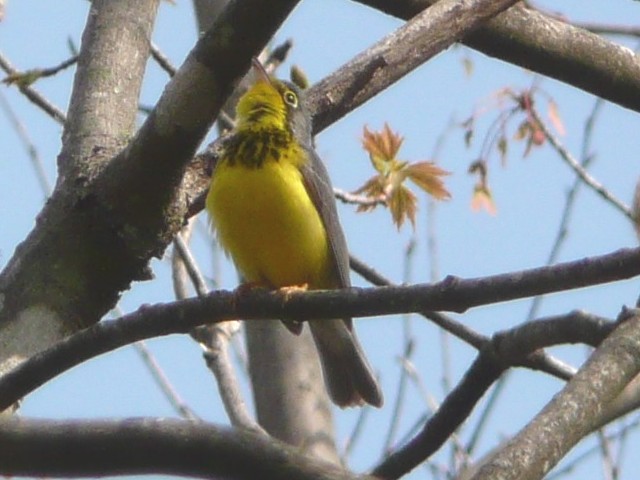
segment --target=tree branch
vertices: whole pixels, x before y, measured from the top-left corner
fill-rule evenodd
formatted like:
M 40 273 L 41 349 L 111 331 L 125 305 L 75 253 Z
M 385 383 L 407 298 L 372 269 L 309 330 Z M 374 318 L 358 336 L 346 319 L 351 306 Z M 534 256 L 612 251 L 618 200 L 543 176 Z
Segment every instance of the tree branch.
M 381 40 L 311 88 L 308 93 L 314 118 L 314 132 L 320 131 L 369 99 L 414 69 L 480 26 L 500 12 L 514 4 L 516 0 L 441 0 L 427 10 L 417 15 L 391 34 Z
M 58 107 L 54 105 L 30 85 L 18 83 L 18 87 L 25 97 L 41 109 L 57 122 L 63 125 L 66 121 L 66 116 Z M 0 52 L 0 68 L 10 77 L 20 75 L 20 72 L 13 67 L 7 58 Z
M 634 222 L 634 216 L 630 208 L 615 196 L 603 185 L 591 175 L 569 151 L 564 146 L 556 135 L 549 129 L 547 125 L 541 118 L 536 108 L 532 106 L 528 111 L 532 118 L 538 125 L 550 145 L 554 148 L 561 158 L 576 174 L 585 184 L 598 194 L 608 203 L 614 207 L 631 221 Z
M 623 312 L 621 324 L 600 346 L 563 390 L 513 439 L 474 475 L 473 480 L 506 480 L 510 479 L 529 480 L 542 478 L 578 441 L 591 432 L 609 403 L 619 395 L 625 387 L 640 371 L 640 317 L 637 310 Z
M 438 450 L 454 431 L 463 423 L 489 387 L 497 380 L 508 366 L 501 365 L 493 355 L 491 345 L 483 349 L 457 386 L 451 391 L 438 410 L 426 423 L 421 431 L 406 445 L 389 456 L 372 471 L 372 475 L 384 479 L 396 479 L 412 470 Z
M 542 348 L 565 343 L 585 342 L 598 344 L 615 328 L 615 324 L 600 318 L 584 315 L 580 311 L 566 316 L 555 317 L 528 323 L 498 333 L 484 345 L 476 359 L 458 385 L 447 396 L 436 413 L 430 417 L 420 432 L 411 440 L 383 461 L 373 470 L 372 475 L 387 479 L 396 479 L 409 472 L 436 452 L 466 419 L 487 390 L 509 367 L 530 364 L 540 357 Z
M 134 474 L 169 474 L 204 478 L 263 479 L 340 480 L 363 480 L 368 477 L 354 475 L 333 465 L 305 457 L 296 449 L 274 439 L 244 431 L 219 428 L 212 425 L 167 419 L 138 419 L 90 421 L 57 421 L 31 420 L 5 417 L 0 419 L 0 474 L 8 476 L 63 477 L 87 477 Z
M 106 321 L 78 333 L 41 354 L 37 355 L 0 378 L 0 411 L 56 375 L 89 358 L 139 340 L 174 333 L 186 333 L 198 325 L 240 318 L 247 319 L 293 319 L 302 320 L 380 315 L 439 310 L 462 310 L 475 306 L 609 281 L 640 273 L 640 249 L 618 251 L 609 255 L 525 271 L 467 280 L 446 279 L 436 284 L 363 289 L 359 288 L 331 291 L 315 291 L 287 294 L 256 289 L 239 297 L 236 292 L 216 291 L 203 298 L 194 298 L 171 303 L 146 306 L 115 321 Z M 566 333 L 584 341 L 586 329 L 574 333 L 570 330 Z
M 587 31 L 547 16 L 520 3 L 503 12 L 480 29 L 465 38 L 463 43 L 483 53 L 556 79 L 627 108 L 640 112 L 640 58 L 630 50 Z M 407 20 L 431 5 L 435 6 L 439 3 L 434 0 L 355 0 L 384 12 Z

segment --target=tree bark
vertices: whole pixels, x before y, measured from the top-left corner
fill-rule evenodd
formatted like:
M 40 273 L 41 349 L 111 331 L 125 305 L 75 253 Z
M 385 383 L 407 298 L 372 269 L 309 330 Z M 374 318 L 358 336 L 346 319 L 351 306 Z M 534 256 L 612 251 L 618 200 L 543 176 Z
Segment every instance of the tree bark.
M 162 474 L 209 479 L 216 478 L 253 480 L 258 479 L 281 480 L 376 480 L 372 477 L 356 475 L 328 463 L 308 458 L 295 449 L 265 436 L 241 430 L 216 427 L 208 424 L 170 419 L 155 419 L 143 418 L 119 420 L 69 421 L 30 420 L 0 416 L 0 474 L 7 475 L 46 477 L 102 477 L 110 475 Z
M 295 336 L 284 327 L 280 321 L 259 321 L 246 323 L 245 327 L 249 357 L 250 374 L 259 424 L 274 437 L 293 445 L 314 456 L 335 463 L 340 462 L 336 446 L 330 402 L 326 392 L 314 342 L 307 327 L 300 336 Z
M 479 30 L 465 37 L 461 42 L 485 54 L 528 69 L 556 79 L 627 108 L 640 112 L 640 57 L 631 50 L 583 29 L 546 15 L 520 2 L 494 18 Z M 436 0 L 354 0 L 408 21 L 427 7 L 437 4 Z
M 638 309 L 624 313 L 623 323 L 599 346 L 580 370 L 554 399 L 521 431 L 502 449 L 482 467 L 472 480 L 535 480 L 542 478 L 580 440 L 592 430 L 606 412 L 607 407 L 640 371 L 640 318 Z

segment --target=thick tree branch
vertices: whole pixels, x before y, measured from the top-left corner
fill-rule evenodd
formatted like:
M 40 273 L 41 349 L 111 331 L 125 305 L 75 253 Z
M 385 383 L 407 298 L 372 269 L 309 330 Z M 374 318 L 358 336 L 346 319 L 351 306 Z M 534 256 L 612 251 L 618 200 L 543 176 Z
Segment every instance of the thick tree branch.
M 619 395 L 625 387 L 640 371 L 640 317 L 637 311 L 623 312 L 624 319 L 621 324 L 600 346 L 563 390 L 512 440 L 474 475 L 473 480 L 517 480 L 532 480 L 542 478 L 575 444 L 592 430 L 609 403 Z
M 276 440 L 244 431 L 219 428 L 208 424 L 168 419 L 130 419 L 118 421 L 53 421 L 0 418 L 0 474 L 8 476 L 63 477 L 87 477 L 134 474 L 168 474 L 204 478 L 215 478 L 288 480 L 293 479 L 308 480 L 363 480 L 368 477 L 354 475 L 335 466 L 305 457 L 298 450 Z
M 587 31 L 547 16 L 520 3 L 503 12 L 481 29 L 464 38 L 463 43 L 483 53 L 559 80 L 627 108 L 640 112 L 640 57 L 630 50 Z M 430 5 L 436 5 L 436 0 L 355 0 L 392 15 L 408 20 Z
M 106 156 L 95 157 L 93 162 L 87 160 L 96 147 L 109 154 L 115 154 L 134 130 L 138 101 L 149 50 L 149 41 L 158 5 L 158 0 L 146 0 L 135 4 L 119 1 L 100 1 L 92 2 L 88 15 L 78 59 L 72 94 L 62 138 L 63 144 L 58 161 L 59 182 L 70 181 L 76 186 L 89 180 L 96 174 L 98 157 L 104 160 Z M 118 92 L 109 95 L 104 92 Z
M 466 35 L 500 12 L 514 4 L 517 0 L 441 0 L 431 8 L 417 15 L 397 30 L 381 40 L 311 88 L 309 92 L 314 119 L 314 131 L 319 131 L 371 98 L 385 88 Z

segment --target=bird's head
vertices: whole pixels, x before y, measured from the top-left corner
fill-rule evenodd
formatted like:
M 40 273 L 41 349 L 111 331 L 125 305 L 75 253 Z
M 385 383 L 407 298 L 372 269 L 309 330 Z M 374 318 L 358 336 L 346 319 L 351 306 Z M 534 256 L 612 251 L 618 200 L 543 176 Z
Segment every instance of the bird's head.
M 306 142 L 311 140 L 311 117 L 307 109 L 301 90 L 290 82 L 279 80 L 269 76 L 257 60 L 254 60 L 252 68 L 256 79 L 254 83 L 239 100 L 236 109 L 237 128 L 241 129 L 262 130 L 289 130 L 297 139 Z

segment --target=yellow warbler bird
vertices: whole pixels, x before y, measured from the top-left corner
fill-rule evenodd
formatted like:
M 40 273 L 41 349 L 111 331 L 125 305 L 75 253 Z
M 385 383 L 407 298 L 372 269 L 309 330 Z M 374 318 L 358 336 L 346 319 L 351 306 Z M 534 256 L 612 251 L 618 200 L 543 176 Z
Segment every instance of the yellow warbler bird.
M 311 131 L 312 121 L 299 88 L 289 83 L 270 78 L 255 60 L 253 69 L 258 79 L 239 100 L 237 105 L 236 128 L 225 142 L 213 173 L 206 205 L 220 244 L 232 259 L 243 280 L 249 284 L 278 288 L 305 286 L 310 289 L 336 289 L 350 286 L 348 250 L 339 221 L 328 172 L 314 150 Z M 326 386 L 333 402 L 342 407 L 368 403 L 375 406 L 382 406 L 382 393 L 356 337 L 350 318 L 309 321 L 310 327 L 320 358 Z M 295 333 L 296 327 L 286 324 Z

